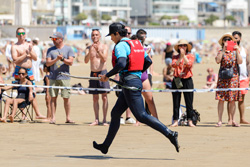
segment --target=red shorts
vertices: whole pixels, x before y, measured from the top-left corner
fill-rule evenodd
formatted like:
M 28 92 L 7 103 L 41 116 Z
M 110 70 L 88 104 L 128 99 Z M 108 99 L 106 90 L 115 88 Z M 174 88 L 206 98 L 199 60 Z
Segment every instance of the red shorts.
M 240 83 L 240 88 L 248 88 L 249 86 L 249 79 L 248 78 L 244 80 L 241 80 Z M 243 94 L 247 94 L 248 90 L 241 90 L 242 95 Z

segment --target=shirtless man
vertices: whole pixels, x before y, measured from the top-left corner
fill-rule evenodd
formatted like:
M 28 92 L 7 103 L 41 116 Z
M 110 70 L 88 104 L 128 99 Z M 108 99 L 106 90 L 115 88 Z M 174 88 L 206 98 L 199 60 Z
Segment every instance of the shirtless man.
M 84 60 L 87 64 L 90 60 L 90 66 L 91 72 L 90 76 L 92 77 L 96 77 L 100 74 L 103 75 L 107 73 L 106 63 L 108 55 L 108 47 L 100 42 L 101 35 L 99 31 L 100 30 L 94 29 L 92 31 L 91 38 L 93 42 L 93 44 L 86 49 L 86 55 Z M 103 113 L 103 125 L 108 125 L 106 121 L 106 117 L 108 108 L 108 100 L 107 93 L 109 92 L 103 91 L 89 91 L 89 94 L 93 94 L 93 104 L 95 116 L 95 121 L 89 125 L 91 125 L 91 126 L 100 124 L 99 123 L 99 94 L 103 95 L 102 96 L 103 106 L 102 105 Z M 109 82 L 102 82 L 98 80 L 90 80 L 89 83 L 90 83 L 89 88 L 109 88 Z
M 37 59 L 37 57 L 31 43 L 29 43 L 25 42 L 26 34 L 25 29 L 21 27 L 18 27 L 16 31 L 16 37 L 18 38 L 18 42 L 11 47 L 11 52 L 12 58 L 14 62 L 16 65 L 14 75 L 15 79 L 18 80 L 19 78 L 18 72 L 21 67 L 26 68 L 28 73 L 28 75 L 33 85 L 34 85 L 34 81 L 33 83 L 34 78 L 33 74 L 31 70 L 32 64 L 32 60 L 36 61 Z M 45 119 L 46 117 L 42 115 L 41 114 L 39 111 L 36 98 L 34 98 L 32 102 L 33 107 L 36 114 L 36 119 Z

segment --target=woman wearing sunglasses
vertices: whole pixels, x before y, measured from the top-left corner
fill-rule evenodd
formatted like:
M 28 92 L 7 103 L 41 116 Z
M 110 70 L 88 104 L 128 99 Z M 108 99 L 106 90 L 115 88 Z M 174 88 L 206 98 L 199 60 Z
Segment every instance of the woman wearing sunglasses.
M 17 88 L 17 92 L 18 94 L 16 98 L 15 99 L 11 98 L 8 98 L 6 101 L 4 109 L 4 114 L 2 118 L 0 120 L 2 122 L 6 122 L 7 115 L 9 111 L 10 105 L 14 105 L 13 106 L 12 114 L 10 115 L 9 116 L 10 122 L 12 123 L 14 122 L 14 118 L 19 104 L 20 104 L 25 101 L 32 101 L 33 99 L 33 92 L 32 87 L 24 87 L 20 86 L 18 87 Z M 26 69 L 21 67 L 18 72 L 18 74 L 20 79 L 17 84 L 24 85 L 32 85 L 31 81 L 28 78 L 27 74 L 27 70 Z M 8 90 L 14 88 L 14 86 L 5 86 L 7 87 L 3 87 L 0 89 Z
M 218 41 L 222 48 L 221 49 L 218 53 L 215 59 L 217 64 L 220 64 L 220 70 L 218 78 L 217 87 L 218 88 L 238 88 L 239 86 L 239 77 L 238 64 L 242 64 L 242 58 L 239 53 L 239 47 L 236 45 L 234 45 L 233 50 L 229 50 L 228 43 L 228 41 L 236 41 L 232 35 L 230 34 L 232 33 L 226 33 L 221 37 L 219 41 Z M 241 101 L 242 99 L 241 91 L 217 91 L 216 94 L 216 100 L 218 100 L 218 122 L 215 127 L 220 127 L 222 124 L 222 117 L 224 106 L 224 101 L 228 101 L 228 111 L 231 116 L 232 120 L 232 126 L 236 127 L 240 127 L 239 126 L 235 121 L 235 109 L 234 111 L 235 105 L 235 101 Z M 221 70 L 224 69 L 229 69 L 232 68 L 233 74 L 232 78 L 225 79 L 221 74 Z
M 174 78 L 172 82 L 172 89 L 193 89 L 194 87 L 192 77 L 193 75 L 192 70 L 194 59 L 194 55 L 190 54 L 189 52 L 191 51 L 192 47 L 186 40 L 182 39 L 178 41 L 178 42 L 174 47 L 174 48 L 178 53 L 178 55 L 173 55 L 172 60 L 172 66 L 174 69 Z M 172 127 L 178 127 L 179 111 L 181 99 L 181 92 L 174 92 L 172 93 L 173 103 L 173 122 Z M 191 116 L 192 118 L 193 104 L 193 92 L 183 92 L 186 106 L 187 117 L 188 121 L 188 125 L 191 127 L 195 127 L 195 126 L 192 121 Z

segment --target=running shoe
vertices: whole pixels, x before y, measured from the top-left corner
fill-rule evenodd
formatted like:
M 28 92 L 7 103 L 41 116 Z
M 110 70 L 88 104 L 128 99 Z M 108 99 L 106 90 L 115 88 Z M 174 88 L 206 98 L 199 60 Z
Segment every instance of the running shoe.
M 125 123 L 125 121 L 122 116 L 120 119 L 120 124 L 124 125 Z
M 127 118 L 125 122 L 127 124 L 135 124 L 137 122 L 132 118 Z

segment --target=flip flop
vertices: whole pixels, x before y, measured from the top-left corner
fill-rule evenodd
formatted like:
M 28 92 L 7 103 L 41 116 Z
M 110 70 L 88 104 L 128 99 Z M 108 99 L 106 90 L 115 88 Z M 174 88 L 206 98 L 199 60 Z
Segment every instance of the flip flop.
M 232 123 L 232 127 L 240 127 L 240 125 L 236 123 Z

